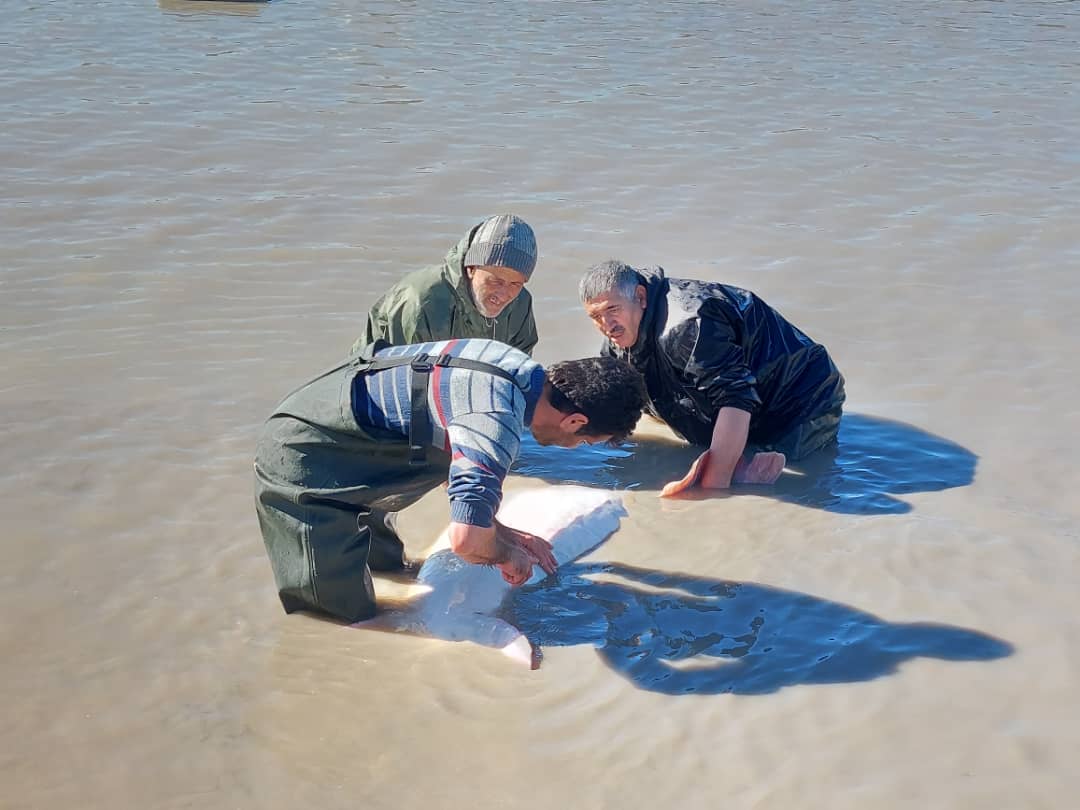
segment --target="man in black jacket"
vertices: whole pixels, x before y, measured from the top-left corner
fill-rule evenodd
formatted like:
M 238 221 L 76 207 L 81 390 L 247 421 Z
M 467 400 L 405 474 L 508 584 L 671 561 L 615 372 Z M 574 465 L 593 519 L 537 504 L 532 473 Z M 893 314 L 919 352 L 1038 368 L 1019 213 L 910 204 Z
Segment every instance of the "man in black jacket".
M 628 360 L 645 378 L 649 398 L 648 413 L 663 421 L 688 442 L 709 448 L 695 463 L 684 480 L 667 485 L 661 494 L 673 494 L 696 484 L 706 488 L 726 488 L 733 483 L 773 484 L 788 461 L 797 461 L 835 441 L 845 397 L 843 378 L 823 346 L 816 343 L 751 291 L 722 284 L 666 277 L 662 268 L 636 269 L 615 260 L 591 267 L 581 280 L 579 291 L 589 317 L 606 338 L 603 354 Z

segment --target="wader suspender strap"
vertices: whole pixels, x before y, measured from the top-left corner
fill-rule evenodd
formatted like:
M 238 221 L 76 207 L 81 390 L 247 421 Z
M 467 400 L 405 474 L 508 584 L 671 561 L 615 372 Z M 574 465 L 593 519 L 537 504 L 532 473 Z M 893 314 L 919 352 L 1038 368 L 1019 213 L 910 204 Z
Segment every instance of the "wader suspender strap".
M 409 365 L 412 372 L 410 392 L 410 425 L 409 430 L 410 466 L 425 466 L 427 462 L 427 450 L 433 440 L 433 430 L 429 414 L 427 397 L 431 373 L 436 366 L 441 367 L 460 368 L 487 373 L 507 379 L 525 393 L 525 391 L 510 372 L 493 364 L 442 354 L 433 359 L 427 354 L 422 353 L 412 356 L 381 358 L 357 363 L 358 371 L 373 372 Z

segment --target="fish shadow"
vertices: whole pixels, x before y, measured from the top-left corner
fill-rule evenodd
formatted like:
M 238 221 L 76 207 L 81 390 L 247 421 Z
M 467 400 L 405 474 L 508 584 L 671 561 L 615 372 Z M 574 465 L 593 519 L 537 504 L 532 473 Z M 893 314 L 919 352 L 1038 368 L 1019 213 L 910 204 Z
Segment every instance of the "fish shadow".
M 677 498 L 681 500 L 713 499 L 748 491 L 782 501 L 836 513 L 864 515 L 908 513 L 912 505 L 895 496 L 924 492 L 932 492 L 969 485 L 975 478 L 978 456 L 958 444 L 905 423 L 851 412 L 842 418 L 837 443 L 791 465 L 773 486 L 736 486 L 726 492 L 691 490 Z M 554 481 L 569 479 L 586 485 L 650 490 L 659 490 L 666 482 L 681 478 L 702 449 L 652 436 L 642 436 L 621 447 L 584 446 L 571 453 L 559 449 L 558 455 L 531 442 L 523 442 L 521 457 L 513 472 Z
M 504 615 L 538 647 L 590 644 L 614 671 L 644 690 L 672 695 L 730 693 L 744 695 L 770 694 L 790 686 L 868 681 L 896 672 L 903 662 L 921 656 L 953 661 L 990 661 L 1011 655 L 1013 645 L 978 631 L 934 623 L 891 623 L 853 607 L 805 594 L 747 582 L 737 582 L 638 568 L 617 563 L 569 564 L 538 584 L 514 590 L 504 606 Z

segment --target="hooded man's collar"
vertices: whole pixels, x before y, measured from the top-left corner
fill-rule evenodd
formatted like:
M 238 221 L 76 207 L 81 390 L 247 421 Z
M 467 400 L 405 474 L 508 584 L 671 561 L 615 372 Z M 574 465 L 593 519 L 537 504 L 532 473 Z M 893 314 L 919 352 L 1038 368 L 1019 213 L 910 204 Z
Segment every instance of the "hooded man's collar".
M 643 313 L 635 343 L 625 351 L 624 356 L 632 358 L 636 361 L 643 361 L 651 355 L 658 334 L 663 330 L 666 319 L 666 303 L 667 281 L 663 269 L 658 266 L 650 268 L 635 269 L 640 279 L 640 283 L 646 288 L 646 307 Z
M 442 276 L 451 289 L 466 320 L 492 326 L 496 319 L 485 316 L 476 305 L 473 299 L 470 281 L 465 271 L 464 259 L 470 245 L 481 223 L 472 229 L 454 246 L 446 253 L 442 270 Z

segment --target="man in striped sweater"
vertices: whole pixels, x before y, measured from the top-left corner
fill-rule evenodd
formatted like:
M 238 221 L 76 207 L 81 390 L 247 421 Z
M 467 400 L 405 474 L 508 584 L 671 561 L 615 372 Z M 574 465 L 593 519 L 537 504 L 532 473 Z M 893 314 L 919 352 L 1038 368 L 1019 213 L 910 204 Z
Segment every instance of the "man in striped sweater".
M 525 583 L 536 563 L 550 573 L 556 564 L 547 540 L 502 525 L 494 518 L 502 497 L 502 483 L 517 454 L 523 430 L 528 427 L 539 444 L 571 448 L 583 443 L 620 442 L 634 429 L 645 400 L 640 377 L 626 362 L 609 357 L 561 362 L 546 370 L 521 351 L 495 341 L 469 338 L 385 348 L 371 357 L 357 357 L 295 390 L 276 408 L 260 434 L 255 461 L 257 513 L 285 612 L 315 610 L 353 623 L 375 615 L 375 603 L 370 571 L 404 568 L 404 548 L 394 529 L 393 516 L 445 480 L 451 509 L 450 547 L 467 562 L 497 566 L 510 584 Z

